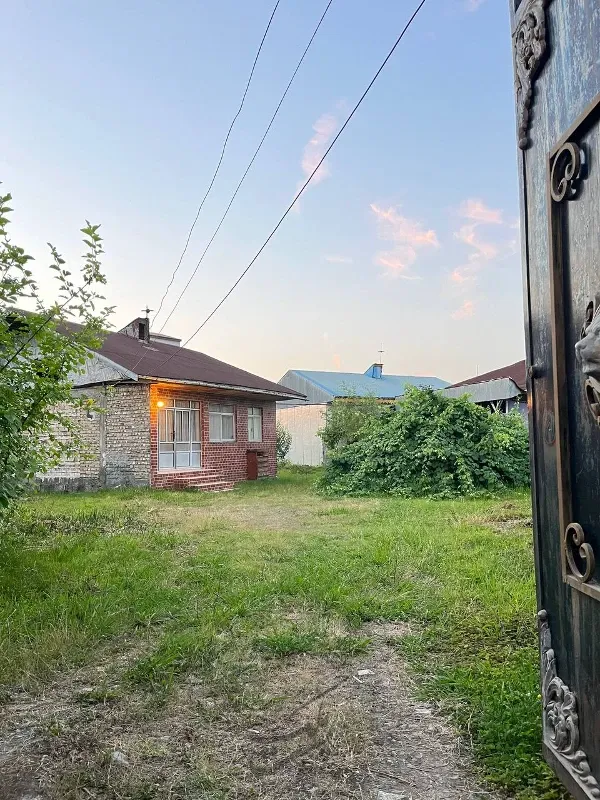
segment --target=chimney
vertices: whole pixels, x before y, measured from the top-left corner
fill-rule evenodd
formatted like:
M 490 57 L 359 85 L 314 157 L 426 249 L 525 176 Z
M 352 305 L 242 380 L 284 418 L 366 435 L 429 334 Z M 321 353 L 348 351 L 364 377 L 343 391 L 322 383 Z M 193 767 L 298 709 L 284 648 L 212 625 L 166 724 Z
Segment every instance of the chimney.
M 143 310 L 145 313 L 145 318 L 139 318 L 138 331 L 138 335 L 139 339 L 144 341 L 149 344 L 150 340 L 150 323 L 149 314 L 152 310 L 147 307 Z
M 375 379 L 381 379 L 383 372 L 383 363 L 373 363 L 371 370 L 371 376 Z

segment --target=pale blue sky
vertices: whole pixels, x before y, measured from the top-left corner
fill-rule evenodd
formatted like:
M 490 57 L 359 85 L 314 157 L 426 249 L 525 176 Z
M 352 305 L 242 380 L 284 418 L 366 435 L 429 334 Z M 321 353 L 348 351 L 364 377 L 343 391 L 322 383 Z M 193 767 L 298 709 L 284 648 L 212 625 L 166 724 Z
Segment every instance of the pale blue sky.
M 524 357 L 511 49 L 507 0 L 429 0 L 329 158 L 326 171 L 307 192 L 237 291 L 190 346 L 275 380 L 289 368 L 365 370 L 383 343 L 386 372 L 405 374 L 433 374 L 454 381 Z M 44 274 L 46 241 L 51 241 L 76 265 L 80 254 L 78 231 L 85 218 L 102 223 L 109 301 L 117 306 L 114 325 L 122 326 L 147 303 L 156 310 L 218 158 L 223 139 L 237 106 L 274 0 L 172 0 L 106 0 L 102 3 L 22 0 L 3 9 L 2 124 L 0 128 L 0 179 L 14 195 L 13 239 L 36 257 L 35 274 Z M 334 0 L 330 11 L 229 216 L 166 332 L 186 338 L 219 300 L 262 243 L 292 197 L 306 167 L 317 158 L 364 89 L 416 4 L 415 0 Z M 189 251 L 164 307 L 169 311 L 230 199 L 327 0 L 281 0 L 213 191 L 202 212 Z

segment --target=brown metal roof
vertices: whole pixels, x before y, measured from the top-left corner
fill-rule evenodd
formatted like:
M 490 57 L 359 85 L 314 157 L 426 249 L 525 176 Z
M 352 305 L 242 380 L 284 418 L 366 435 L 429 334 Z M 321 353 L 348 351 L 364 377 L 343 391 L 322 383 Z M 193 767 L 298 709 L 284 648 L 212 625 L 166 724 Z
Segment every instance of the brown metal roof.
M 148 342 L 120 333 L 111 333 L 106 336 L 98 352 L 118 365 L 142 377 L 196 383 L 240 389 L 249 389 L 277 395 L 282 399 L 305 396 L 297 392 L 211 357 L 200 352 L 155 341 Z
M 505 378 L 509 378 L 524 392 L 526 392 L 526 366 L 525 359 L 508 366 L 485 373 L 462 381 L 455 384 L 450 388 L 480 383 L 493 380 Z

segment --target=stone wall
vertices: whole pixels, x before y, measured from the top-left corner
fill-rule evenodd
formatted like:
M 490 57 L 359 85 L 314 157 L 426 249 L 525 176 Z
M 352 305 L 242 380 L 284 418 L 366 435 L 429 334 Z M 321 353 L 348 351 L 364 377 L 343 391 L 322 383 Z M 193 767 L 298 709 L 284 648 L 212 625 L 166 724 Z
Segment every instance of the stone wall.
M 59 407 L 60 412 L 72 420 L 78 427 L 82 441 L 83 449 L 66 458 L 57 466 L 37 478 L 38 482 L 44 490 L 71 491 L 92 490 L 100 488 L 100 416 L 98 412 L 89 412 L 64 404 Z M 70 438 L 70 433 L 62 427 L 55 426 L 54 436 L 64 442 L 68 442 Z M 79 397 L 92 397 L 98 402 L 98 390 L 92 390 L 85 393 L 75 389 L 74 394 Z
M 150 484 L 150 449 L 149 386 L 145 384 L 125 384 L 113 386 L 89 389 L 74 389 L 76 396 L 93 398 L 102 411 L 87 412 L 68 406 L 64 409 L 79 427 L 84 445 L 83 452 L 63 461 L 57 467 L 38 477 L 42 489 L 65 491 L 90 490 L 123 486 L 146 486 Z M 68 438 L 68 432 L 57 428 L 55 435 Z
M 103 457 L 104 485 L 108 488 L 123 486 L 148 486 L 150 482 L 151 461 L 150 454 L 150 423 L 149 408 L 150 386 L 146 384 L 128 384 L 108 389 L 106 395 L 106 408 L 104 430 L 104 442 L 101 442 L 101 453 Z

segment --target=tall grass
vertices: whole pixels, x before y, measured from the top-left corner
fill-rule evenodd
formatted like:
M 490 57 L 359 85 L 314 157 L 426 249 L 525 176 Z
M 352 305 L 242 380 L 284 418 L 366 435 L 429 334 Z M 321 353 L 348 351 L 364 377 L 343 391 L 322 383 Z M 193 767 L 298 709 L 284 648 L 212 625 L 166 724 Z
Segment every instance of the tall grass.
M 469 739 L 484 777 L 516 798 L 556 800 L 562 793 L 541 761 L 534 581 L 528 494 L 520 493 L 496 500 L 438 501 L 386 499 L 330 501 L 313 493 L 314 475 L 284 472 L 278 480 L 249 484 L 226 496 L 130 491 L 66 497 L 43 497 L 26 504 L 3 529 L 0 541 L 0 678 L 6 686 L 48 678 L 69 663 L 94 659 L 98 643 L 118 635 L 153 628 L 153 646 L 130 665 L 124 681 L 162 692 L 190 670 L 201 672 L 221 691 L 231 693 L 254 674 L 259 657 L 284 658 L 299 651 L 348 658 L 369 646 L 363 622 L 411 620 L 414 633 L 396 643 L 416 675 L 421 696 L 438 701 Z

